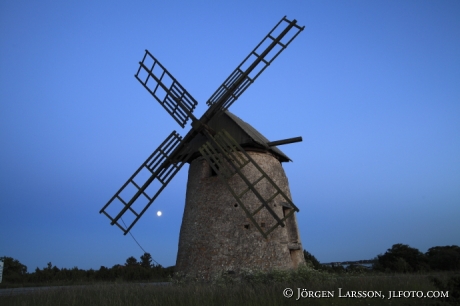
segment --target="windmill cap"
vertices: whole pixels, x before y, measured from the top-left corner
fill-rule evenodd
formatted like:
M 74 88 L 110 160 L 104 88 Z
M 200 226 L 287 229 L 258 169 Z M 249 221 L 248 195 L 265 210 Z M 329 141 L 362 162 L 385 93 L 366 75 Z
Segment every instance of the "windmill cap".
M 224 129 L 232 136 L 241 147 L 248 151 L 268 152 L 275 156 L 280 162 L 287 162 L 292 161 L 288 156 L 275 146 L 271 147 L 267 145 L 270 141 L 252 126 L 240 118 L 229 111 L 225 111 L 222 115 L 215 117 L 209 121 L 208 126 L 212 129 L 217 132 Z M 186 155 L 191 152 L 194 152 L 189 162 L 190 162 L 201 155 L 198 150 L 207 140 L 203 135 L 199 134 L 191 141 L 189 146 L 180 152 L 180 155 Z

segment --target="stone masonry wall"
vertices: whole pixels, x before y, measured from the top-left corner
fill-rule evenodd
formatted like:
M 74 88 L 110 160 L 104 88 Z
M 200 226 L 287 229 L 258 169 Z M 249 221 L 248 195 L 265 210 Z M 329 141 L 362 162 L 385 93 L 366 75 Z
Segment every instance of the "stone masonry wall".
M 257 230 L 219 177 L 212 174 L 211 168 L 203 157 L 193 160 L 189 169 L 185 208 L 180 232 L 179 245 L 176 267 L 176 271 L 184 275 L 203 280 L 208 280 L 218 273 L 230 271 L 237 273 L 242 269 L 268 270 L 273 269 L 292 269 L 304 263 L 302 248 L 295 215 L 287 219 L 285 227 L 278 227 L 268 235 L 266 240 Z M 258 165 L 262 168 L 287 196 L 291 198 L 288 182 L 284 171 L 279 161 L 268 153 L 248 152 Z M 254 217 L 259 225 L 268 228 L 275 224 L 275 220 L 266 209 L 262 209 Z M 268 204 L 281 219 L 288 210 L 281 203 L 283 198 L 278 196 Z M 250 190 L 244 195 L 243 200 L 251 212 L 262 205 Z M 254 166 L 248 165 L 242 169 L 244 174 L 251 182 L 260 176 Z M 264 179 L 256 185 L 256 189 L 262 194 L 273 194 L 273 189 L 269 183 Z M 229 183 L 237 190 L 242 190 L 247 187 L 237 174 L 230 179 Z

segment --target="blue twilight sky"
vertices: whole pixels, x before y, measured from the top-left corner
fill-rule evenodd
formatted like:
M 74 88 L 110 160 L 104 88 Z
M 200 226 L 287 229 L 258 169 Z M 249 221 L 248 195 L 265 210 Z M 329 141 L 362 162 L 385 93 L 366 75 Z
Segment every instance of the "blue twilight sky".
M 149 50 L 200 103 L 194 113 L 199 117 L 206 109 L 205 101 L 283 16 L 296 20 L 306 28 L 230 109 L 271 140 L 302 136 L 303 142 L 280 147 L 295 162 L 284 164 L 294 201 L 300 209 L 298 219 L 303 246 L 322 262 L 371 259 L 396 243 L 408 244 L 424 252 L 431 246 L 460 244 L 460 57 L 460 1 L 34 1 L 0 1 L 0 255 L 17 258 L 32 271 L 50 261 L 58 267 L 92 269 L 124 262 L 130 256 L 140 257 L 143 253 L 130 236 L 126 236 L 98 211 L 173 129 L 185 136 L 189 126 L 182 130 L 134 77 L 145 48 Z M 163 266 L 174 266 L 185 197 L 187 165 L 177 176 L 132 230 L 139 243 Z M 162 217 L 155 216 L 158 209 L 164 213 Z

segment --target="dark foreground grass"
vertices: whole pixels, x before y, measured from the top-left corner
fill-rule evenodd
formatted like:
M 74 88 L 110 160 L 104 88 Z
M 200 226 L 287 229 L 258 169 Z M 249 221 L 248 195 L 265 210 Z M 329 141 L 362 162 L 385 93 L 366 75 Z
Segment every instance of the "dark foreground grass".
M 164 285 L 123 283 L 113 284 L 99 284 L 42 290 L 21 295 L 0 297 L 0 305 L 137 305 L 198 305 L 202 306 L 213 305 L 261 305 L 265 306 L 276 305 L 448 305 L 441 299 L 415 298 L 400 298 L 388 299 L 389 291 L 421 291 L 425 293 L 438 290 L 427 275 L 348 275 L 340 276 L 316 272 L 301 280 L 294 281 L 288 278 L 283 282 L 283 274 L 266 277 L 258 276 L 241 280 L 235 280 L 222 278 L 211 284 L 203 284 L 193 283 Z M 339 288 L 342 288 L 342 295 L 352 291 L 381 291 L 385 298 L 351 298 L 339 297 Z M 298 299 L 298 288 L 314 292 L 321 291 L 333 292 L 334 297 L 315 298 L 311 297 Z M 287 298 L 282 295 L 285 288 L 291 288 L 294 292 L 293 297 Z M 448 278 L 445 274 L 437 278 Z

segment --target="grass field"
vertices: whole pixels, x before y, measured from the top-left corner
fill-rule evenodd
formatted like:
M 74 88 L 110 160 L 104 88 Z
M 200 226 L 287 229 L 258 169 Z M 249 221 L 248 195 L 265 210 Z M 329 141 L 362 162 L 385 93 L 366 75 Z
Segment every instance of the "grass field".
M 267 306 L 272 305 L 448 305 L 449 299 L 409 298 L 404 297 L 388 299 L 389 291 L 414 291 L 424 293 L 441 290 L 432 283 L 430 275 L 410 274 L 389 275 L 385 274 L 373 274 L 337 275 L 314 271 L 303 271 L 293 275 L 282 272 L 267 274 L 248 274 L 242 279 L 234 279 L 226 276 L 219 278 L 212 284 L 202 284 L 190 282 L 174 282 L 170 285 L 162 285 L 127 283 L 97 283 L 84 286 L 77 286 L 44 290 L 13 296 L 0 296 L 0 305 L 132 305 L 261 305 Z M 339 287 L 343 296 L 352 295 L 352 291 L 365 291 L 380 292 L 382 297 L 366 298 L 339 297 Z M 293 295 L 290 299 L 283 296 L 283 291 L 290 287 L 293 291 Z M 435 276 L 439 279 L 446 280 L 450 274 L 444 273 Z M 312 296 L 298 298 L 299 288 L 301 293 L 305 288 L 304 295 Z M 330 297 L 312 297 L 323 295 Z

